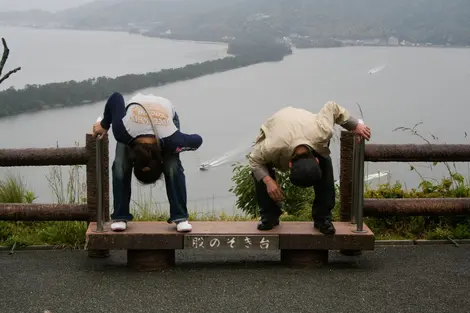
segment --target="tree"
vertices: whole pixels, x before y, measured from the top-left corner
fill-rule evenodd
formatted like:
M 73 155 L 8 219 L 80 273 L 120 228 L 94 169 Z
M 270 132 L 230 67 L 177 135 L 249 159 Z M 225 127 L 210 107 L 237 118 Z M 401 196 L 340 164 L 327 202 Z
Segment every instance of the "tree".
M 0 63 L 0 84 L 6 80 L 13 74 L 21 70 L 21 67 L 18 67 L 8 72 L 2 77 L 2 74 L 5 66 L 8 59 L 10 50 L 9 49 L 7 45 L 6 41 L 3 37 L 2 40 L 2 42 L 4 49 L 2 57 Z

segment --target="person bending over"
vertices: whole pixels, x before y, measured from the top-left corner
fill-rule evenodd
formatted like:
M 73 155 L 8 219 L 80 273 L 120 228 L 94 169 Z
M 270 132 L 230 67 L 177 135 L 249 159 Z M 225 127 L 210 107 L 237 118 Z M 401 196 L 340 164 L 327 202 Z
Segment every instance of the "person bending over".
M 293 185 L 305 188 L 314 187 L 315 197 L 312 207 L 312 215 L 314 222 L 314 227 L 324 234 L 335 234 L 335 229 L 332 221 L 331 212 L 335 205 L 335 189 L 332 162 L 330 156 L 329 144 L 333 134 L 335 124 L 339 124 L 344 128 L 368 140 L 370 139 L 370 128 L 349 115 L 346 109 L 334 102 L 330 101 L 325 104 L 317 115 L 304 109 L 289 107 L 284 108 L 274 114 L 262 125 L 252 151 L 248 157 L 255 183 L 257 202 L 260 209 L 261 220 L 258 224 L 258 230 L 268 230 L 278 225 L 281 212 L 280 202 L 284 199 L 284 192 L 276 181 L 274 168 L 284 171 L 290 170 L 289 178 Z
M 144 185 L 153 184 L 164 175 L 167 195 L 170 206 L 170 217 L 167 223 L 176 223 L 177 232 L 188 232 L 193 230 L 188 218 L 186 182 L 184 170 L 178 154 L 184 151 L 195 151 L 202 145 L 202 137 L 196 134 L 186 134 L 181 132 L 179 118 L 172 103 L 167 99 L 152 95 L 137 94 L 129 100 L 127 106 L 122 95 L 116 92 L 109 97 L 106 103 L 102 120 L 95 123 L 93 127 L 94 137 L 106 134 L 110 127 L 117 142 L 115 157 L 112 167 L 113 199 L 114 210 L 111 216 L 111 230 L 116 231 L 124 231 L 127 227 L 127 222 L 132 220 L 133 216 L 130 212 L 131 189 L 132 171 L 137 180 Z

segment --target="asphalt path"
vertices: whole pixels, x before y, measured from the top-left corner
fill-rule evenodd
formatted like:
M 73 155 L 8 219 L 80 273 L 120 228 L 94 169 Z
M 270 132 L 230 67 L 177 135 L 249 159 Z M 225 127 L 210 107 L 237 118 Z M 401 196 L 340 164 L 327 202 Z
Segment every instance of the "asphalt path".
M 346 257 L 330 251 L 330 264 L 324 268 L 312 270 L 287 268 L 279 264 L 279 255 L 278 251 L 249 253 L 198 251 L 177 251 L 177 265 L 174 269 L 149 273 L 134 272 L 126 267 L 126 255 L 121 251 L 112 251 L 112 257 L 105 259 L 89 259 L 85 251 L 17 251 L 12 254 L 4 251 L 0 252 L 0 313 L 75 313 L 141 312 L 192 313 L 230 312 L 277 313 L 317 312 L 392 313 L 408 312 L 413 313 L 470 313 L 470 245 L 377 247 L 375 251 L 367 252 L 362 257 Z

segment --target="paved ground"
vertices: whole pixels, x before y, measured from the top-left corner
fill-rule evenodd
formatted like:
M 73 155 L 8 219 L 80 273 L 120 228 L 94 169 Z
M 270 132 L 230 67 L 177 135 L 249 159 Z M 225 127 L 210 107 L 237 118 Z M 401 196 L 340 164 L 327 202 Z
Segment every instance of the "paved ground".
M 380 247 L 357 260 L 332 253 L 329 267 L 317 270 L 289 269 L 272 262 L 280 259 L 278 253 L 248 255 L 224 254 L 213 255 L 206 252 L 199 254 L 190 252 L 178 253 L 178 268 L 158 273 L 135 273 L 125 267 L 125 254 L 115 251 L 110 259 L 103 260 L 90 260 L 85 252 L 45 251 L 18 251 L 11 255 L 6 252 L 0 252 L 0 313 L 43 313 L 47 310 L 52 313 L 101 312 L 138 313 L 142 312 L 189 313 L 233 312 L 274 313 L 320 312 L 389 313 L 407 312 L 414 313 L 461 313 L 470 313 L 470 245 L 446 246 L 433 246 Z M 241 259 L 248 259 L 254 263 L 242 263 Z

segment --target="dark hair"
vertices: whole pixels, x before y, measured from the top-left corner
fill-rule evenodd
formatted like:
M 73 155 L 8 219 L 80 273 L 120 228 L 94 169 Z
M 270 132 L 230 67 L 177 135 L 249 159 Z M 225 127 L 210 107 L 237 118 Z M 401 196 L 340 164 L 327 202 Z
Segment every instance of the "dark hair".
M 312 187 L 320 181 L 322 177 L 322 171 L 318 163 L 314 157 L 310 157 L 302 156 L 304 157 L 295 158 L 292 163 L 290 178 L 292 184 L 298 187 Z
M 145 185 L 152 184 L 156 182 L 162 176 L 163 170 L 163 159 L 160 147 L 156 144 L 140 143 L 136 143 L 131 147 L 133 160 L 134 175 L 138 181 Z

